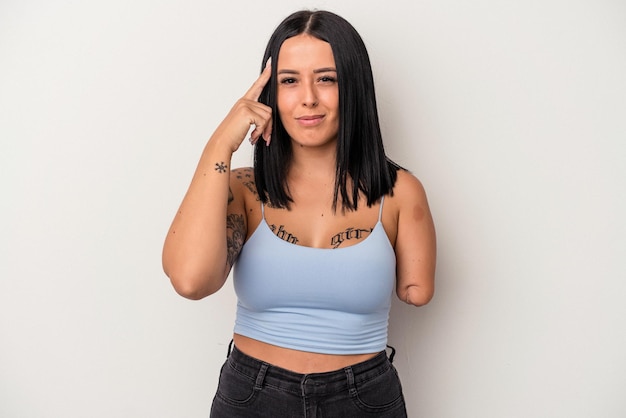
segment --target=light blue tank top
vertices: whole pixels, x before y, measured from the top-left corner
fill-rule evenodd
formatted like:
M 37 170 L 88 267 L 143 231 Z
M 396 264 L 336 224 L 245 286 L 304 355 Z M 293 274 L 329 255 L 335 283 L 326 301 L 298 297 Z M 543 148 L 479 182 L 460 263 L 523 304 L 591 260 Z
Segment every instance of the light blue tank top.
M 234 268 L 234 286 L 238 299 L 234 332 L 272 345 L 310 352 L 332 354 L 361 354 L 382 351 L 386 346 L 390 305 L 396 277 L 396 262 L 395 253 L 381 222 L 384 197 L 381 201 L 378 221 L 370 235 L 355 245 L 333 249 L 312 248 L 289 243 L 276 236 L 266 223 L 264 213 L 260 224 L 243 247 Z

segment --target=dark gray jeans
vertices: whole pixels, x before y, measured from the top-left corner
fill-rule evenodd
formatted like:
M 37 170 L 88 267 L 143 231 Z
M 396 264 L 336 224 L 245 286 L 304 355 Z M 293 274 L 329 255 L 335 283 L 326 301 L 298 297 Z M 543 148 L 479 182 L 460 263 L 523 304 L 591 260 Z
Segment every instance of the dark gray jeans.
M 384 351 L 371 359 L 333 372 L 309 374 L 299 374 L 269 364 L 248 356 L 238 350 L 235 346 L 221 369 L 217 392 L 213 401 L 210 418 L 219 418 L 255 417 L 262 418 L 363 418 L 367 417 L 390 418 L 406 418 L 406 409 L 398 374 Z

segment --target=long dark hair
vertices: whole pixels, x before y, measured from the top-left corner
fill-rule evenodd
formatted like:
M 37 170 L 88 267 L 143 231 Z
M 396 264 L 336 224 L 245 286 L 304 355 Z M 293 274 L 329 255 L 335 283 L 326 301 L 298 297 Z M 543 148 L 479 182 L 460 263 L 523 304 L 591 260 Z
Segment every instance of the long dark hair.
M 274 114 L 272 140 L 269 148 L 262 140 L 255 145 L 254 158 L 255 181 L 261 201 L 280 208 L 289 208 L 289 203 L 293 201 L 288 190 L 287 175 L 292 159 L 292 146 L 291 141 L 278 115 L 277 100 L 276 64 L 281 46 L 286 39 L 305 33 L 329 43 L 332 49 L 337 71 L 339 94 L 339 128 L 337 146 L 335 189 L 332 208 L 336 210 L 340 200 L 342 211 L 357 209 L 360 191 L 367 197 L 367 205 L 371 206 L 383 196 L 391 192 L 396 181 L 399 166 L 386 157 L 379 124 L 372 71 L 368 54 L 362 39 L 352 25 L 340 16 L 327 11 L 305 11 L 295 12 L 282 21 L 270 38 L 263 58 L 262 69 L 272 56 L 272 77 L 260 96 L 259 101 L 271 107 Z

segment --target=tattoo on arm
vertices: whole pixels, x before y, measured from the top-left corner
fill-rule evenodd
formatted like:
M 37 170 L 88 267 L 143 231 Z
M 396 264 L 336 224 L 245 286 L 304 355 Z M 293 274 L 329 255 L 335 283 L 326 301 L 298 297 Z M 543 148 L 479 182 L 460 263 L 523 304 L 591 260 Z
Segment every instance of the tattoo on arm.
M 227 170 L 228 167 L 223 161 L 219 163 L 215 163 L 215 170 L 219 172 L 220 173 L 225 173 Z
M 243 182 L 244 186 L 246 186 L 255 196 L 256 201 L 260 201 L 260 199 L 258 195 L 255 183 L 252 181 L 246 181 L 248 182 Z
M 249 191 L 255 195 L 256 201 L 260 201 L 254 180 L 253 173 L 251 169 L 238 169 L 236 176 Z
M 284 229 L 284 225 L 280 225 L 277 229 L 276 225 L 272 224 L 273 225 L 269 225 L 270 229 L 275 233 L 275 235 L 283 240 L 293 244 L 297 244 L 299 239 L 292 234 L 288 232 Z
M 372 232 L 374 228 L 364 229 L 359 229 L 350 227 L 343 231 L 338 233 L 331 238 L 331 244 L 332 248 L 337 248 L 343 244 L 346 240 L 350 240 L 354 239 L 359 240 L 364 237 L 364 234 L 368 234 Z
M 245 227 L 244 216 L 240 214 L 231 214 L 227 216 L 227 263 L 229 268 L 232 267 L 240 252 L 245 238 Z

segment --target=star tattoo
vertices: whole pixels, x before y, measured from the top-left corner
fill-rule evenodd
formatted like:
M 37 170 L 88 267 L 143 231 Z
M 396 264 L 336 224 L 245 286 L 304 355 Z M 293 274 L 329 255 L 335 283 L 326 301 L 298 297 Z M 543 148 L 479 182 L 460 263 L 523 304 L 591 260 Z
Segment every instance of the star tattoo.
M 215 163 L 215 170 L 219 172 L 220 173 L 225 173 L 227 170 L 227 165 L 224 164 L 224 162 L 219 162 L 221 163 Z

